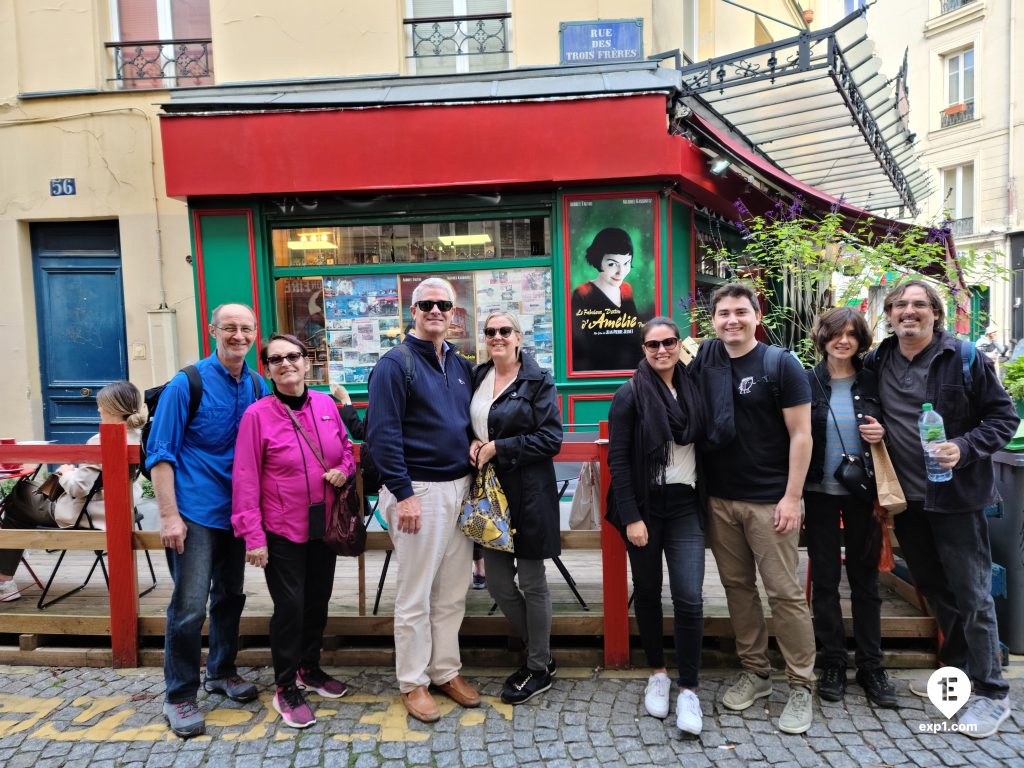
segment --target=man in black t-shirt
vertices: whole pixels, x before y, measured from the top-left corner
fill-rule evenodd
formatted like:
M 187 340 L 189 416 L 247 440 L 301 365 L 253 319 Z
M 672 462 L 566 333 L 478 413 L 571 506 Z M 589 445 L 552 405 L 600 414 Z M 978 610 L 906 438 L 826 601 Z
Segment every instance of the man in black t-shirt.
M 764 365 L 768 346 L 757 341 L 754 335 L 761 316 L 755 293 L 746 285 L 735 283 L 722 286 L 711 296 L 712 321 L 719 339 L 706 342 L 695 363 L 709 407 L 709 451 L 705 454 L 704 469 L 709 498 L 708 538 L 724 586 L 743 671 L 721 699 L 727 710 L 744 710 L 772 691 L 767 653 L 768 633 L 755 578 L 759 571 L 767 593 L 776 637 L 785 662 L 791 694 L 779 721 L 780 731 L 797 734 L 807 732 L 812 721 L 815 645 L 809 610 L 797 574 L 799 533 L 803 514 L 802 491 L 811 453 L 810 388 L 800 362 L 787 353 L 778 365 Z

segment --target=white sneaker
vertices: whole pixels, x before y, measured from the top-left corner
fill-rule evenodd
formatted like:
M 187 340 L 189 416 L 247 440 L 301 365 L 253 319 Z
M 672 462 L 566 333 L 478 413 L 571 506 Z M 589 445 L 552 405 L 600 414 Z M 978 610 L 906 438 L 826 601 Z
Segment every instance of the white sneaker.
M 677 696 L 677 717 L 676 724 L 678 729 L 684 732 L 698 737 L 702 730 L 702 711 L 698 696 L 692 690 L 684 690 Z
M 927 684 L 934 669 L 927 669 L 925 670 L 915 670 L 908 680 L 908 687 L 911 693 L 923 698 L 928 698 Z
M 8 602 L 16 600 L 21 597 L 21 591 L 18 587 L 15 581 L 12 578 L 11 580 L 0 582 L 0 602 Z
M 669 695 L 671 684 L 669 677 L 664 673 L 656 673 L 650 677 L 645 692 L 644 702 L 646 711 L 653 717 L 663 719 L 669 714 Z
M 967 706 L 958 719 L 963 733 L 975 739 L 985 738 L 994 734 L 998 731 L 999 727 L 1011 714 L 1011 706 L 1008 698 L 1000 699 L 992 699 L 981 696 L 972 696 Z

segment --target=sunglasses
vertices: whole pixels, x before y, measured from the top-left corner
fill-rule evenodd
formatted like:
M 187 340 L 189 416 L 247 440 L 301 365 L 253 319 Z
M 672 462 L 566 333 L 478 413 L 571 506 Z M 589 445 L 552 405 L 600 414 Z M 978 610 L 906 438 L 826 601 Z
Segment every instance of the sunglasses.
M 421 312 L 429 312 L 436 306 L 442 313 L 450 311 L 454 305 L 452 301 L 444 300 L 420 300 L 415 303 L 415 305 Z
M 499 335 L 503 338 L 509 338 L 514 332 L 514 328 L 508 326 L 504 326 L 499 328 L 489 327 L 485 328 L 483 332 L 487 338 L 493 338 L 497 335 Z
M 293 352 L 285 355 L 271 355 L 267 357 L 267 363 L 272 366 L 280 366 L 285 360 L 294 365 L 305 356 L 297 352 Z
M 673 337 L 672 337 L 661 340 L 653 340 L 645 341 L 641 344 L 648 352 L 656 353 L 662 345 L 666 351 L 671 352 L 676 348 L 679 342 L 679 338 Z

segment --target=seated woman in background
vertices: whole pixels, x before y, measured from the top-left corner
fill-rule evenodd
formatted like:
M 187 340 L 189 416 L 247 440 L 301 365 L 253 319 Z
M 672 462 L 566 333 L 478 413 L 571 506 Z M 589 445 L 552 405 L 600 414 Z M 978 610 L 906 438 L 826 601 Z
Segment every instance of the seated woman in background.
M 100 475 L 100 468 L 97 464 L 67 465 L 60 466 L 55 473 L 64 492 L 53 504 L 45 497 L 34 492 L 35 485 L 23 482 L 15 486 L 17 495 L 7 506 L 2 525 L 3 529 L 30 529 L 40 526 L 71 528 L 77 524 L 88 499 L 88 516 L 94 528 L 105 529 L 103 493 L 100 489 L 89 498 L 89 494 Z M 116 381 L 102 388 L 97 394 L 97 405 L 101 424 L 124 423 L 127 427 L 128 444 L 139 444 L 141 435 L 141 428 L 147 420 L 148 413 L 140 391 L 129 381 Z M 21 596 L 13 577 L 23 553 L 21 549 L 0 550 L 0 601 L 13 601 Z M 133 487 L 135 504 L 142 498 L 142 487 L 136 482 Z M 97 433 L 86 442 L 90 445 L 98 445 L 101 437 Z M 88 527 L 88 521 L 82 520 L 81 527 Z

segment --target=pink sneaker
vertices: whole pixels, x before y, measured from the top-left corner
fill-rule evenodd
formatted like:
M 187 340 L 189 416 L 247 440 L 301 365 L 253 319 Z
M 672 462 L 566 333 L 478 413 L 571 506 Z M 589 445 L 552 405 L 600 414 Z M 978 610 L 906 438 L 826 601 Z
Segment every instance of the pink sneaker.
M 317 693 L 324 697 L 333 699 L 340 698 L 349 693 L 346 684 L 328 675 L 319 667 L 300 668 L 297 674 L 297 684 L 299 688 Z
M 296 728 L 306 728 L 316 723 L 316 719 L 301 692 L 294 684 L 284 688 L 278 687 L 272 702 L 274 708 L 281 716 L 283 721 L 289 726 Z

